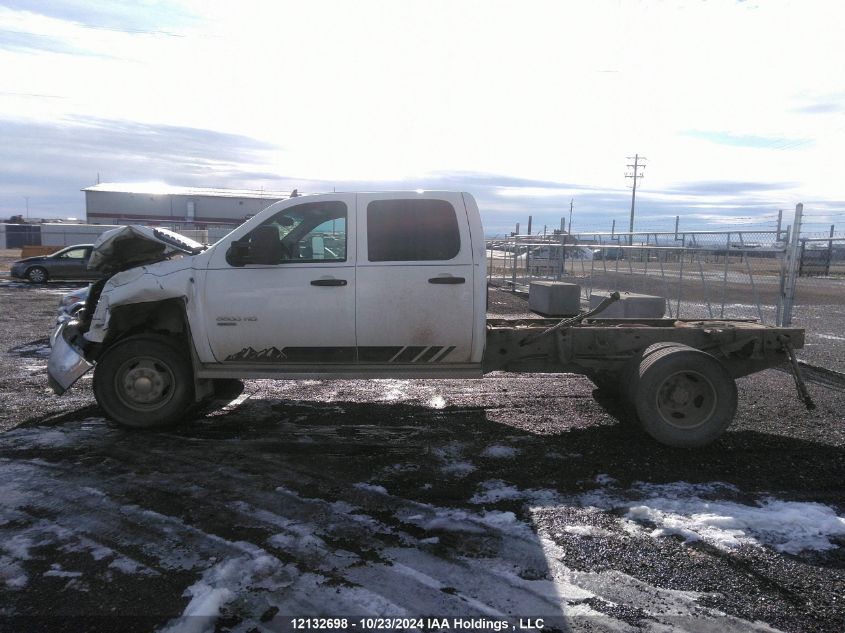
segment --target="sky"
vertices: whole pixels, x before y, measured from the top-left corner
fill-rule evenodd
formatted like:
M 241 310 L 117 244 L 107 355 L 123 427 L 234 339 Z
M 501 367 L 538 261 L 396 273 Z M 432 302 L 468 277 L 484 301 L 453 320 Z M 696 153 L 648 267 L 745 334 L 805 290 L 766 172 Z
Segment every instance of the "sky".
M 315 192 L 336 190 L 459 189 L 475 194 L 488 235 L 509 232 L 532 215 L 534 232 L 558 227 L 572 206 L 573 232 L 627 228 L 631 204 L 629 156 L 646 156 L 644 177 L 638 181 L 635 230 L 671 230 L 677 214 L 682 229 L 774 229 L 779 208 L 790 224 L 796 203 L 804 203 L 807 231 L 845 230 L 845 37 L 845 2 L 707 2 L 427 0 L 349 1 L 78 0 L 0 1 L 0 218 L 28 210 L 31 217 L 84 217 L 84 187 L 101 182 L 159 182 L 176 185 Z

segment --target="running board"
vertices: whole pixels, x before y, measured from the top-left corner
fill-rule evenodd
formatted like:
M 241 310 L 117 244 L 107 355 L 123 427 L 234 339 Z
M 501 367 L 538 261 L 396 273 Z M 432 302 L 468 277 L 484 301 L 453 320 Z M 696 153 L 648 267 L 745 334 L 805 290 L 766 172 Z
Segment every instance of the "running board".
M 385 364 L 332 365 L 322 364 L 295 364 L 258 367 L 254 364 L 226 363 L 217 364 L 200 364 L 195 377 L 202 379 L 227 378 L 250 379 L 375 379 L 380 378 L 403 379 L 415 379 L 482 378 L 481 364 L 400 365 L 395 363 Z

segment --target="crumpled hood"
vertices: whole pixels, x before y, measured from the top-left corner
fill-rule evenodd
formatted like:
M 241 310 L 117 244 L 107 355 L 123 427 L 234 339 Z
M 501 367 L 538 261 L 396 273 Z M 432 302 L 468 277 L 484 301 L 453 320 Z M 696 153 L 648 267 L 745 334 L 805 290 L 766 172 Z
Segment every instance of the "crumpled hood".
M 194 255 L 203 251 L 206 247 L 188 238 L 166 229 L 135 225 L 129 225 L 107 231 L 100 236 L 95 243 L 88 264 L 88 269 L 108 273 L 112 273 L 137 266 L 159 262 L 176 253 L 182 253 Z

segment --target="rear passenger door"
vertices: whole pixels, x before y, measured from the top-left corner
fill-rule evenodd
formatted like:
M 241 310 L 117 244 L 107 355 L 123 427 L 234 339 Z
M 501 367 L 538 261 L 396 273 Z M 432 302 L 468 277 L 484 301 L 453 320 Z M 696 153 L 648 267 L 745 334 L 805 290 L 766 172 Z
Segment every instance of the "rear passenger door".
M 471 247 L 466 210 L 460 194 L 427 192 L 396 200 L 396 194 L 358 194 L 358 236 L 356 312 L 356 331 L 359 363 L 411 364 L 417 367 L 470 362 L 473 328 L 473 272 Z

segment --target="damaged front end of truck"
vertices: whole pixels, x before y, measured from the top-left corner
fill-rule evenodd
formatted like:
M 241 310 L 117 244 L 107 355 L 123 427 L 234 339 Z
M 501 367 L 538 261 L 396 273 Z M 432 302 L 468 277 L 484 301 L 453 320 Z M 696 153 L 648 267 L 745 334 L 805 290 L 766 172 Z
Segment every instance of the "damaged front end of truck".
M 76 318 L 60 323 L 51 335 L 52 349 L 48 364 L 48 383 L 55 393 L 60 396 L 93 367 L 99 353 L 108 336 L 109 324 L 114 315 L 116 303 L 142 304 L 146 301 L 158 301 L 183 294 L 182 283 L 173 274 L 190 269 L 190 261 L 181 260 L 173 261 L 176 257 L 201 253 L 207 247 L 167 229 L 130 225 L 111 230 L 102 234 L 95 244 L 87 268 L 104 273 L 104 278 L 92 285 L 84 308 Z M 151 276 L 149 285 L 140 280 L 146 275 Z

